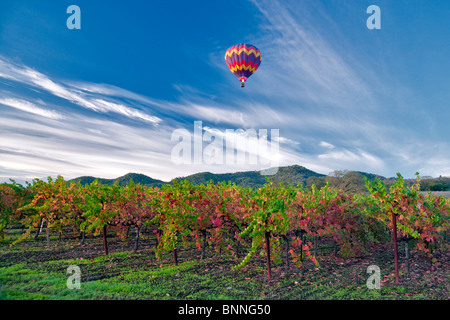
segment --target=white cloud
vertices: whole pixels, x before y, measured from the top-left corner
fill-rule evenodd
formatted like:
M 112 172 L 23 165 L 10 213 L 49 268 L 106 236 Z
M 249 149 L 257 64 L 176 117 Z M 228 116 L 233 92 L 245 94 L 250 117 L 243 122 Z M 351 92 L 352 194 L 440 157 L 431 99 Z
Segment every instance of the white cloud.
M 203 121 L 208 121 L 216 123 L 223 123 L 241 126 L 242 127 L 249 124 L 245 121 L 245 116 L 243 112 L 239 111 L 235 111 L 223 108 L 214 107 L 195 104 L 184 106 L 184 110 L 186 113 Z
M 344 151 L 336 151 L 323 154 L 319 154 L 318 157 L 322 159 L 331 159 L 348 162 L 348 161 L 355 162 L 360 161 L 361 157 L 352 152 L 347 150 L 342 150 Z
M 149 105 L 161 108 L 166 108 L 168 105 L 166 101 L 162 101 L 138 94 L 122 88 L 107 84 L 101 84 L 85 82 L 64 80 L 63 83 L 70 87 L 86 93 L 97 94 L 101 96 L 108 96 L 112 97 L 125 98 L 140 102 L 146 105 Z
M 322 147 L 324 147 L 329 149 L 333 149 L 336 147 L 332 144 L 324 141 L 321 141 L 319 145 Z
M 154 116 L 150 116 L 144 113 L 134 109 L 126 107 L 124 105 L 111 102 L 100 99 L 93 99 L 92 101 L 98 106 L 100 106 L 103 110 L 107 112 L 109 111 L 121 114 L 126 116 L 130 118 L 137 118 L 143 120 L 147 122 L 158 124 L 161 120 L 160 118 Z
M 162 121 L 159 117 L 148 115 L 141 111 L 110 101 L 98 98 L 94 96 L 85 94 L 76 87 L 67 86 L 60 82 L 58 84 L 56 80 L 52 80 L 47 76 L 26 66 L 18 65 L 10 62 L 0 56 L 0 70 L 4 71 L 0 75 L 5 78 L 42 89 L 56 96 L 64 99 L 71 103 L 73 103 L 96 112 L 114 112 L 130 118 L 138 119 L 156 124 Z M 127 90 L 122 90 L 121 93 L 126 94 Z M 103 87 L 97 86 L 98 92 Z M 93 92 L 95 87 L 91 87 Z M 140 95 L 134 95 L 136 98 Z
M 358 150 L 352 151 L 344 149 L 338 150 L 336 148 L 332 148 L 328 153 L 319 154 L 317 158 L 324 160 L 333 160 L 333 163 L 341 167 L 343 165 L 347 166 L 351 168 L 359 167 L 363 167 L 374 170 L 380 170 L 384 168 L 384 163 L 382 159 L 367 152 L 362 150 Z
M 300 144 L 300 143 L 294 140 L 281 136 L 277 137 L 276 136 L 275 140 L 281 143 L 291 145 L 296 145 Z
M 158 129 L 153 126 L 140 128 L 129 126 L 106 120 L 100 120 L 73 115 L 74 121 L 58 126 L 42 123 L 35 123 L 31 126 L 29 121 L 9 118 L 6 122 L 2 120 L 2 135 L 6 135 L 9 139 L 0 139 L 0 171 L 9 172 L 21 172 L 25 175 L 33 174 L 40 178 L 52 175 L 62 174 L 66 179 L 84 175 L 91 175 L 112 178 L 131 172 L 139 171 L 160 179 L 166 179 L 177 171 L 170 167 L 170 131 Z
M 52 119 L 64 119 L 63 115 L 53 110 L 44 109 L 39 107 L 32 103 L 24 100 L 12 98 L 0 98 L 0 104 L 2 104 L 22 111 L 38 115 L 44 117 Z
M 0 97 L 5 105 L 24 112 L 18 118 L 16 110 L 0 114 L 0 176 L 22 177 L 54 175 L 62 173 L 69 179 L 84 174 L 112 178 L 130 172 L 139 172 L 164 180 L 201 171 L 226 172 L 262 169 L 261 165 L 174 165 L 169 157 L 174 144 L 170 139 L 171 134 L 177 127 L 192 130 L 193 120 L 205 121 L 205 130 L 220 129 L 280 129 L 279 166 L 299 164 L 317 172 L 325 173 L 344 168 L 353 170 L 370 171 L 388 176 L 404 170 L 408 176 L 418 170 L 431 175 L 449 173 L 449 145 L 445 138 L 441 144 L 414 134 L 415 128 L 397 125 L 398 119 L 388 110 L 393 106 L 404 107 L 406 99 L 400 98 L 412 92 L 392 82 L 395 76 L 380 78 L 376 63 L 368 65 L 375 70 L 363 70 L 354 55 L 357 44 L 349 46 L 338 29 L 329 34 L 325 33 L 309 10 L 310 2 L 298 1 L 254 0 L 258 16 L 262 18 L 259 32 L 253 43 L 263 51 L 263 61 L 261 67 L 243 91 L 236 82 L 233 92 L 213 84 L 214 96 L 187 84 L 173 84 L 179 98 L 168 101 L 159 100 L 111 85 L 55 78 L 0 56 L 0 77 L 14 94 L 0 90 Z M 212 63 L 228 77 L 233 77 L 225 67 L 222 48 L 220 52 L 211 52 Z M 333 22 L 333 16 L 324 10 L 319 20 Z M 263 156 L 269 160 L 273 155 L 267 151 Z
M 322 104 L 339 109 L 352 109 L 361 101 L 373 103 L 373 95 L 368 84 L 356 69 L 356 67 L 348 62 L 349 57 L 344 58 L 322 35 L 315 24 L 308 21 L 309 12 L 306 3 L 298 2 L 280 2 L 276 0 L 252 1 L 264 17 L 264 26 L 267 31 L 267 37 L 258 40 L 263 50 L 263 59 L 258 76 L 254 80 L 261 94 L 270 93 L 275 96 Z M 352 50 L 347 50 L 345 55 L 350 55 Z

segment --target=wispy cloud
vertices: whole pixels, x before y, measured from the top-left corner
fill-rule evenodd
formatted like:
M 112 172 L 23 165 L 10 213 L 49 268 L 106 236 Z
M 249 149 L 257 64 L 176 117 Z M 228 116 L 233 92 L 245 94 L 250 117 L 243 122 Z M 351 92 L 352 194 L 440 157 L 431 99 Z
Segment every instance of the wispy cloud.
M 131 171 L 144 173 L 156 178 L 165 180 L 201 171 L 226 172 L 263 169 L 261 165 L 237 164 L 174 165 L 170 158 L 172 147 L 176 144 L 170 139 L 172 131 L 181 128 L 191 132 L 195 120 L 203 120 L 205 132 L 222 132 L 226 129 L 279 129 L 280 165 L 299 164 L 321 173 L 328 173 L 336 169 L 364 170 L 392 177 L 398 170 L 410 176 L 416 171 L 429 175 L 450 174 L 450 146 L 446 137 L 436 135 L 435 140 L 408 123 L 410 107 L 427 126 L 425 130 L 435 130 L 432 125 L 443 121 L 445 114 L 431 117 L 422 102 L 415 101 L 411 88 L 395 82 L 396 76 L 389 73 L 389 65 L 383 63 L 382 73 L 378 72 L 377 63 L 362 68 L 360 58 L 376 60 L 370 53 L 362 52 L 348 36 L 341 33 L 332 13 L 313 1 L 251 0 L 243 5 L 251 5 L 259 24 L 258 33 L 242 36 L 262 50 L 263 60 L 260 68 L 244 90 L 232 90 L 223 83 L 196 87 L 185 77 L 182 83 L 167 83 L 168 88 L 175 89 L 175 96 L 158 99 L 109 84 L 58 78 L 0 55 L 0 180 L 12 177 L 41 177 L 63 173 L 67 179 L 86 174 L 111 178 Z M 224 72 L 223 79 L 230 79 L 231 75 L 223 60 L 224 48 L 215 48 L 206 64 Z M 330 33 L 319 25 L 324 20 L 335 29 Z M 265 151 L 263 158 L 269 161 L 273 155 Z
M 97 94 L 103 96 L 107 96 L 119 98 L 126 98 L 132 100 L 137 101 L 145 105 L 153 106 L 161 108 L 167 107 L 167 101 L 162 101 L 145 96 L 113 85 L 108 84 L 104 84 L 85 82 L 76 81 L 68 80 L 61 80 L 64 84 L 81 92 L 93 94 Z
M 333 149 L 336 147 L 332 144 L 324 141 L 321 141 L 319 145 L 322 147 L 324 147 L 329 149 Z
M 126 116 L 130 118 L 135 118 L 143 120 L 149 122 L 154 123 L 158 123 L 162 120 L 159 118 L 154 116 L 150 116 L 140 111 L 124 106 L 124 105 L 99 99 L 93 99 L 92 101 L 98 106 L 99 106 L 106 112 L 114 112 Z
M 313 23 L 309 22 L 308 16 L 310 12 L 305 2 L 280 2 L 276 0 L 252 1 L 264 16 L 264 27 L 268 32 L 267 36 L 259 41 L 264 48 L 264 59 L 261 68 L 265 75 L 261 75 L 262 91 L 274 93 L 281 96 L 332 106 L 339 109 L 346 109 L 354 107 L 357 102 L 372 102 L 373 97 L 369 86 L 359 72 L 330 43 L 326 40 Z M 264 89 L 271 87 L 269 92 Z M 347 54 L 351 54 L 350 50 Z
M 38 115 L 44 117 L 52 119 L 63 119 L 64 117 L 59 113 L 55 111 L 42 108 L 30 102 L 24 100 L 11 98 L 0 98 L 0 104 L 7 106 L 26 112 Z
M 367 167 L 372 169 L 379 170 L 383 169 L 384 162 L 379 158 L 364 151 L 360 150 L 356 150 L 355 152 L 343 149 L 345 150 L 340 150 L 332 151 L 318 155 L 318 158 L 321 159 L 334 160 L 334 163 L 339 163 L 339 162 L 348 166 L 351 164 L 356 165 L 361 163 L 365 163 Z
M 192 128 L 192 120 L 201 119 L 211 124 L 228 125 L 233 129 L 248 127 L 257 122 L 258 112 L 245 110 L 233 113 L 228 106 L 216 103 L 210 108 L 204 99 L 205 104 L 197 104 L 187 100 L 177 101 L 160 101 L 111 85 L 53 79 L 42 73 L 23 65 L 12 63 L 4 58 L 0 58 L 2 75 L 7 74 L 3 79 L 21 89 L 18 90 L 7 89 L 0 91 L 0 103 L 26 113 L 19 117 L 14 113 L 2 113 L 0 117 L 0 134 L 9 139 L 0 139 L 0 179 L 6 180 L 10 177 L 42 177 L 50 175 L 64 174 L 67 179 L 82 175 L 91 175 L 111 178 L 133 171 L 143 172 L 155 178 L 169 180 L 174 177 L 202 171 L 222 172 L 263 169 L 267 166 L 246 163 L 240 164 L 227 164 L 220 166 L 205 163 L 200 166 L 178 166 L 172 163 L 170 158 L 173 142 L 169 140 L 174 129 L 186 127 Z M 151 126 L 136 126 L 123 119 L 130 119 L 155 124 Z M 296 156 L 286 150 L 283 154 L 282 160 L 289 161 Z M 262 156 L 266 163 L 274 155 L 266 151 Z M 294 141 L 280 136 L 280 143 L 287 144 Z M 165 113 L 171 114 L 163 122 L 160 115 Z M 36 116 L 51 119 L 56 121 L 40 121 Z M 150 110 L 158 114 L 157 117 L 141 110 Z M 108 113 L 116 117 L 102 117 Z M 95 113 L 87 113 L 82 110 L 87 109 Z M 55 110 L 48 109 L 49 106 L 55 106 Z
M 16 64 L 0 56 L 0 76 L 6 79 L 11 80 L 34 87 L 44 90 L 55 96 L 66 100 L 69 102 L 96 112 L 107 113 L 109 112 L 118 113 L 129 118 L 133 118 L 152 123 L 157 124 L 163 120 L 155 116 L 148 115 L 143 112 L 113 101 L 109 101 L 100 99 L 94 95 L 89 95 L 75 87 L 63 84 L 61 81 L 51 79 L 46 75 L 23 65 Z

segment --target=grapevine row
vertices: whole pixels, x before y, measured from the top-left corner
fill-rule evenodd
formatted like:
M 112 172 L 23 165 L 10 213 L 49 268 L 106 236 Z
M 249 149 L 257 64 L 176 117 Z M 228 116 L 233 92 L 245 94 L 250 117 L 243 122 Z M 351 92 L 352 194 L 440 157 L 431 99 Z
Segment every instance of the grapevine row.
M 188 247 L 193 241 L 204 259 L 206 252 L 206 246 L 210 246 L 219 252 L 227 251 L 238 257 L 241 245 L 251 241 L 250 249 L 242 260 L 234 269 L 243 268 L 259 252 L 266 257 L 268 277 L 271 278 L 271 262 L 278 262 L 284 257 L 287 264 L 292 261 L 301 267 L 305 257 L 317 266 L 317 238 L 322 237 L 331 238 L 344 256 L 367 252 L 378 242 L 388 241 L 393 236 L 397 282 L 398 278 L 397 240 L 415 240 L 415 250 L 432 257 L 435 249 L 447 250 L 448 244 L 450 201 L 440 197 L 420 194 L 420 180 L 417 174 L 417 184 L 408 187 L 399 173 L 398 179 L 388 190 L 380 180 L 366 182 L 368 194 L 349 194 L 327 185 L 318 190 L 314 185 L 310 190 L 299 186 L 274 185 L 270 180 L 260 189 L 243 188 L 230 183 L 194 185 L 187 181 L 178 182 L 158 188 L 145 186 L 131 182 L 125 186 L 100 184 L 97 180 L 89 184 L 69 183 L 60 176 L 46 181 L 36 179 L 24 186 L 13 182 L 0 184 L 0 237 L 6 236 L 5 230 L 16 223 L 27 227 L 27 231 L 14 244 L 33 235 L 37 237 L 42 226 L 46 225 L 47 246 L 50 246 L 50 231 L 62 233 L 69 228 L 75 235 L 81 233 L 83 245 L 86 233 L 103 236 L 105 254 L 108 254 L 107 231 L 112 229 L 116 235 L 123 238 L 131 227 L 136 229 L 135 252 L 138 248 L 142 227 L 153 226 L 157 241 L 156 254 L 159 260 L 164 252 L 173 252 L 174 264 L 178 264 L 177 251 L 181 246 Z

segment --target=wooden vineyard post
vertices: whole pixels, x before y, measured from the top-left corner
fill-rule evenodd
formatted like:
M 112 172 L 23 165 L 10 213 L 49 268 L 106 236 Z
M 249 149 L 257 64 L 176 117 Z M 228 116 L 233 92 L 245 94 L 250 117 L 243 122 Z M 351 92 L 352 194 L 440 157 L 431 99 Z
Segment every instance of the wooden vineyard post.
M 81 241 L 81 245 L 84 245 L 85 239 L 86 230 L 86 226 L 85 226 L 82 233 Z
M 267 265 L 268 275 L 268 279 L 271 280 L 271 273 L 270 256 L 270 233 L 266 231 L 265 234 L 266 247 Z
M 302 230 L 300 235 L 301 239 L 301 243 L 302 243 L 300 247 L 300 260 L 303 264 L 303 241 L 304 239 L 303 232 Z
M 177 251 L 177 250 L 175 247 L 173 250 L 173 257 L 175 266 L 178 266 Z
M 207 240 L 206 242 L 207 233 L 206 230 L 201 230 L 202 236 L 202 249 L 201 258 L 202 260 L 205 259 L 206 253 Z
M 286 266 L 286 274 L 289 270 L 289 266 L 290 268 L 289 261 L 289 238 L 286 236 L 284 236 L 285 244 L 285 250 Z
M 410 269 L 409 256 L 409 243 L 407 239 L 405 242 L 405 252 L 406 264 L 407 274 L 407 278 L 409 278 Z
M 38 227 L 36 231 L 34 239 L 37 240 L 40 232 L 41 232 L 43 226 L 43 222 L 44 222 L 43 218 L 41 217 Z
M 50 226 L 47 220 L 46 225 L 46 230 L 47 244 L 47 248 L 51 247 L 50 246 Z
M 156 239 L 155 250 L 156 250 L 160 242 L 160 238 L 162 233 L 161 230 L 157 229 L 156 235 Z
M 392 213 L 393 233 L 393 241 L 394 253 L 394 257 L 395 277 L 395 283 L 398 284 L 399 278 L 398 259 L 397 237 L 396 215 L 393 211 Z
M 236 258 L 239 259 L 239 255 L 240 243 L 239 239 L 236 239 Z
M 108 255 L 107 237 L 106 233 L 107 231 L 107 227 L 105 226 L 107 225 L 103 226 L 103 239 L 104 247 L 105 255 Z
M 126 234 L 125 239 L 128 240 L 130 228 L 130 225 L 129 227 L 128 225 Z
M 136 233 L 135 244 L 133 252 L 136 253 L 137 253 L 139 242 L 139 238 L 141 226 L 136 226 Z
M 318 239 L 317 235 L 315 235 L 313 241 L 314 241 L 313 246 L 314 244 L 314 258 L 317 258 L 317 245 Z

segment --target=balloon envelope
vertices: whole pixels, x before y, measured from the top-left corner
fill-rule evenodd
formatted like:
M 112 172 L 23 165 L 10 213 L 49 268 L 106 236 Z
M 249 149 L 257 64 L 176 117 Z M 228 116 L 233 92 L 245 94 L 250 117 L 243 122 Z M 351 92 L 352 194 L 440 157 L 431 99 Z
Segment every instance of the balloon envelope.
M 241 43 L 233 46 L 228 49 L 225 54 L 225 60 L 230 71 L 238 77 L 242 84 L 257 70 L 261 63 L 261 54 L 259 50 L 254 46 L 249 44 L 245 44 Z

